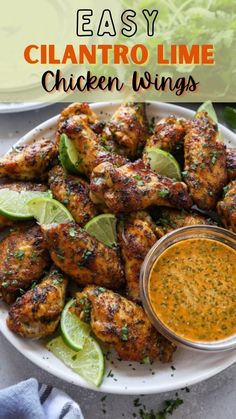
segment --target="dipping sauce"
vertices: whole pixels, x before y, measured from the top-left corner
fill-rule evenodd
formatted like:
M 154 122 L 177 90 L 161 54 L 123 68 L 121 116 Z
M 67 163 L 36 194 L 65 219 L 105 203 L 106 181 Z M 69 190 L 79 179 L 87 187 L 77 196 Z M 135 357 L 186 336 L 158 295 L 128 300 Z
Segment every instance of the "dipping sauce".
M 154 311 L 161 322 L 174 333 L 191 341 L 210 342 L 224 339 L 236 333 L 236 251 L 230 247 L 216 240 L 202 238 L 182 240 L 167 248 L 154 263 L 149 279 L 149 287 L 148 291 L 151 304 Z

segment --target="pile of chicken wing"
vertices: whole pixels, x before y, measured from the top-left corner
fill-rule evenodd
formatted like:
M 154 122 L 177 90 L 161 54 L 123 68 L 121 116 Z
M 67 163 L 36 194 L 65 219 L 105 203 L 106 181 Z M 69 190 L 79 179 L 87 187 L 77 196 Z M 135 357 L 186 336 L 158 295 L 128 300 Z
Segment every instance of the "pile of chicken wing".
M 0 177 L 5 178 L 0 188 L 6 187 L 17 191 L 26 190 L 51 190 L 54 197 L 68 208 L 75 221 L 66 223 L 40 226 L 33 222 L 15 222 L 0 216 L 0 228 L 9 227 L 8 231 L 0 243 L 0 286 L 1 298 L 10 305 L 7 323 L 10 329 L 23 337 L 38 338 L 49 336 L 56 330 L 69 290 L 68 285 L 74 281 L 77 285 L 75 313 L 83 320 L 90 323 L 94 334 L 100 340 L 115 349 L 121 359 L 143 362 L 147 357 L 151 361 L 157 358 L 164 362 L 171 360 L 175 347 L 155 330 L 142 308 L 139 290 L 139 276 L 142 263 L 149 250 L 160 237 L 177 228 L 190 225 L 216 223 L 236 232 L 236 149 L 227 149 L 220 138 L 217 127 L 206 113 L 200 112 L 191 120 L 170 116 L 158 121 L 152 131 L 148 122 L 144 103 L 125 103 L 120 106 L 107 123 L 102 122 L 86 103 L 69 105 L 60 115 L 55 141 L 44 138 L 33 143 L 13 150 L 0 160 Z M 108 247 L 87 233 L 82 227 L 97 214 L 108 212 L 117 215 L 117 228 L 118 246 L 113 248 Z M 181 182 L 159 175 L 150 169 L 147 147 L 157 147 L 173 154 L 178 160 L 182 168 L 183 178 Z M 78 167 L 80 175 L 68 174 L 59 163 L 58 148 L 60 137 L 64 132 L 75 144 L 79 157 Z

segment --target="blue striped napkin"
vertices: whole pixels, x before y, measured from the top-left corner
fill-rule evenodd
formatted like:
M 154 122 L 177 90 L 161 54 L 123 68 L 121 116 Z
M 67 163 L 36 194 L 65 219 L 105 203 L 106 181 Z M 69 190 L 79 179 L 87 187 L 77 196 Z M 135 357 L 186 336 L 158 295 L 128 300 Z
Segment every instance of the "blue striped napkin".
M 72 400 L 68 395 L 56 388 L 46 385 L 39 384 L 36 379 L 32 378 L 7 388 L 0 391 L 0 419 L 78 419 L 84 419 L 81 411 L 79 405 Z

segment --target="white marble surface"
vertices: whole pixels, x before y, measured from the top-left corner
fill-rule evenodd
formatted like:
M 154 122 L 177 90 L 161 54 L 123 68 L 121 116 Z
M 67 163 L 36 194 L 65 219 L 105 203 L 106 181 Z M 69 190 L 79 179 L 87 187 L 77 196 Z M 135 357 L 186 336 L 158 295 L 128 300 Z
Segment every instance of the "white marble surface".
M 19 353 L 0 334 L 0 352 L 1 356 L 0 367 L 0 388 L 3 388 L 33 376 L 42 382 L 56 386 L 65 391 L 80 404 L 86 419 L 99 419 L 103 418 L 126 419 L 132 419 L 135 412 L 139 418 L 139 411 L 140 407 L 134 407 L 135 396 L 123 396 L 107 395 L 105 401 L 100 401 L 104 394 L 98 393 L 80 388 L 64 382 L 41 370 L 25 358 Z M 174 413 L 172 417 L 176 419 L 188 418 L 189 419 L 234 419 L 236 416 L 236 364 L 218 375 L 206 381 L 191 387 L 189 392 L 182 390 L 178 391 L 179 396 L 184 402 Z M 5 151 L 19 138 L 35 126 L 47 119 L 57 114 L 64 105 L 58 104 L 40 110 L 8 115 L 0 115 L 0 154 Z M 161 407 L 164 400 L 174 398 L 176 392 L 140 397 L 140 402 L 146 406 L 147 410 L 153 409 L 156 413 Z M 193 104 L 188 107 L 195 107 Z

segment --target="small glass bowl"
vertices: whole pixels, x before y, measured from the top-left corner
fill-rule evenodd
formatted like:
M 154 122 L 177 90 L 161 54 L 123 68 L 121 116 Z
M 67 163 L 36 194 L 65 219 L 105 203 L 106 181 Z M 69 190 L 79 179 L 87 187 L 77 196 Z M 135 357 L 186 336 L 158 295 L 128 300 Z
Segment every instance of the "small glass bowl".
M 141 297 L 144 308 L 151 322 L 158 331 L 168 339 L 178 345 L 188 349 L 211 352 L 219 352 L 229 350 L 236 348 L 236 334 L 221 340 L 205 342 L 191 341 L 176 334 L 165 325 L 157 316 L 152 307 L 149 297 L 148 289 L 149 283 L 149 277 L 153 266 L 158 257 L 169 247 L 178 242 L 193 238 L 205 238 L 218 241 L 236 250 L 236 234 L 220 227 L 204 225 L 196 225 L 194 226 L 184 227 L 167 234 L 155 243 L 155 245 L 151 248 L 144 261 L 142 267 L 140 274 L 140 285 Z

